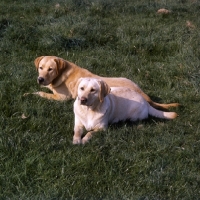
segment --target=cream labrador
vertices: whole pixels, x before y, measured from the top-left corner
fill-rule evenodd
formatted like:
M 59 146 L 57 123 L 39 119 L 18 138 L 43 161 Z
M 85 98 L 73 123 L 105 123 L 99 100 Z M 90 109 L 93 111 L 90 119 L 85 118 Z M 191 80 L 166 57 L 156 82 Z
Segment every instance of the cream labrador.
M 115 123 L 120 121 L 129 120 L 134 121 L 138 120 L 142 120 L 146 118 L 150 115 L 160 118 L 167 119 L 173 119 L 177 117 L 177 113 L 173 112 L 165 112 L 158 110 L 149 105 L 149 103 L 137 92 L 129 88 L 121 87 L 110 87 L 103 81 L 99 79 L 89 78 L 80 78 L 77 83 L 74 95 L 77 97 L 74 103 L 75 122 L 74 129 L 73 144 L 85 144 L 92 136 L 96 132 L 100 130 L 106 130 L 109 124 Z M 82 138 L 83 133 L 85 128 L 89 132 Z
M 76 65 L 75 64 L 58 57 L 54 56 L 42 56 L 35 59 L 35 65 L 38 71 L 38 77 L 37 82 L 42 86 L 48 87 L 53 93 L 53 94 L 41 91 L 33 93 L 48 99 L 61 100 L 67 100 L 73 98 L 75 98 L 72 94 L 75 86 L 79 78 L 84 77 L 90 77 L 102 79 L 104 81 L 111 87 L 127 87 L 141 94 L 143 97 L 149 104 L 158 109 L 166 109 L 170 107 L 175 107 L 179 105 L 178 103 L 162 104 L 157 103 L 152 101 L 149 96 L 144 93 L 135 83 L 128 79 L 124 78 L 111 78 L 101 77 L 92 73 L 91 72 Z

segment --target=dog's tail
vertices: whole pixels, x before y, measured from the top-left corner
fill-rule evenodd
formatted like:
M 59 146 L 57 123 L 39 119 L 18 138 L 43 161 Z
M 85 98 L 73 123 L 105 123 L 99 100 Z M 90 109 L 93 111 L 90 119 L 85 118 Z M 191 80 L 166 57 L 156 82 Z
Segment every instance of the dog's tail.
M 170 108 L 171 107 L 177 107 L 181 105 L 178 103 L 176 103 L 162 104 L 151 101 L 148 101 L 149 104 L 153 107 L 157 109 L 164 110 L 166 110 Z
M 156 109 L 151 106 L 149 106 L 149 115 L 159 118 L 168 119 L 173 119 L 177 117 L 177 113 L 175 112 L 169 112 L 161 111 Z
M 152 101 L 150 97 L 146 94 L 138 87 L 137 89 L 136 87 L 136 91 L 141 94 L 146 101 L 153 107 L 160 110 L 167 110 L 171 107 L 177 107 L 181 105 L 178 103 L 173 103 L 165 104 L 159 103 Z

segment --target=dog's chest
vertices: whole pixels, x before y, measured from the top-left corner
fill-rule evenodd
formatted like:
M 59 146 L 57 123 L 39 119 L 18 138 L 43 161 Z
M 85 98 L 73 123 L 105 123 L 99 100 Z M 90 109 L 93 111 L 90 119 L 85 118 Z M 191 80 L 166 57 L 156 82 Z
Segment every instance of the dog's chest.
M 104 127 L 104 114 L 101 110 L 101 112 L 94 111 L 90 109 L 86 108 L 88 107 L 83 107 L 83 108 L 78 110 L 79 113 L 77 113 L 81 122 L 84 126 L 87 131 L 88 131 L 96 129 L 102 128 L 103 125 Z

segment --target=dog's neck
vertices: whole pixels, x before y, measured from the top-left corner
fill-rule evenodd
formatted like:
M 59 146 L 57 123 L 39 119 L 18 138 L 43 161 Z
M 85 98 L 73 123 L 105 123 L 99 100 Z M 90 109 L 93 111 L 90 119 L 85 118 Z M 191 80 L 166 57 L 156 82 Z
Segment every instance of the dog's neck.
M 55 88 L 59 86 L 64 82 L 65 82 L 68 77 L 69 77 L 72 72 L 73 74 L 73 69 L 67 69 L 63 70 L 63 72 L 53 80 L 51 85 Z
M 105 103 L 103 100 L 102 102 L 98 101 L 94 103 L 90 106 L 82 105 L 81 106 L 83 110 L 85 110 L 93 112 L 97 112 L 97 113 L 101 111 L 101 113 L 104 109 L 101 108 L 103 107 Z M 80 100 L 77 100 L 79 101 L 79 105 L 80 103 L 81 105 Z
M 79 79 L 82 75 L 82 73 L 80 73 L 80 69 L 82 69 L 83 71 L 83 69 L 76 65 L 70 62 L 66 61 L 65 62 L 65 66 L 61 73 L 51 82 L 53 83 L 51 83 L 54 88 L 57 87 L 62 84 L 62 83 L 67 81 L 69 83 L 74 81 L 78 81 L 76 80 Z

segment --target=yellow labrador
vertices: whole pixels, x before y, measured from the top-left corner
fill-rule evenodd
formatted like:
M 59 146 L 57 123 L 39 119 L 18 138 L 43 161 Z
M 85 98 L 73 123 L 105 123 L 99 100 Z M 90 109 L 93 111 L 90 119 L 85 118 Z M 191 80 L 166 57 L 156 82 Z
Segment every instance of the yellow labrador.
M 177 117 L 177 114 L 174 112 L 165 112 L 157 110 L 148 104 L 148 103 L 140 94 L 129 88 L 121 87 L 110 87 L 103 81 L 98 79 L 90 78 L 81 78 L 77 83 L 74 96 L 78 96 L 77 97 L 74 103 L 75 122 L 74 129 L 73 144 L 85 144 L 92 136 L 96 132 L 100 130 L 106 130 L 108 124 L 116 123 L 120 121 L 129 120 L 133 121 L 145 119 L 150 115 L 160 118 L 167 119 L 173 119 Z M 81 139 L 84 129 L 88 131 L 86 135 Z
M 58 57 L 52 56 L 42 56 L 35 59 L 35 65 L 39 73 L 38 78 L 38 83 L 42 86 L 48 87 L 53 93 L 53 94 L 48 93 L 41 91 L 33 93 L 48 99 L 61 100 L 67 100 L 73 98 L 75 98 L 72 94 L 75 86 L 79 78 L 84 77 L 90 77 L 102 79 L 104 81 L 111 87 L 127 87 L 141 94 L 146 101 L 151 105 L 156 108 L 161 109 L 166 109 L 170 107 L 175 107 L 179 105 L 178 103 L 162 104 L 157 103 L 152 101 L 149 96 L 144 93 L 135 83 L 128 79 L 124 78 L 111 78 L 101 77 L 92 73 L 91 72 L 76 65 L 75 64 Z

